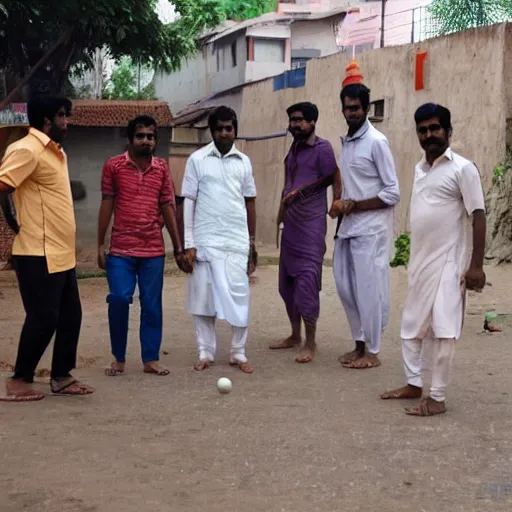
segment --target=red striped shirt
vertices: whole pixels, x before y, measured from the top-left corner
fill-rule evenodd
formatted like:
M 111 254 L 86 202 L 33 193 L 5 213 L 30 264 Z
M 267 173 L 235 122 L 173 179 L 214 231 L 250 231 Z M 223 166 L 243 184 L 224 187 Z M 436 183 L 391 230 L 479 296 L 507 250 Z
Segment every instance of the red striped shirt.
M 141 171 L 129 157 L 127 153 L 109 159 L 103 166 L 101 187 L 103 196 L 112 197 L 114 201 L 114 221 L 112 229 L 110 253 L 114 255 L 136 257 L 153 257 L 165 255 L 165 247 L 162 230 L 164 224 L 161 209 L 162 205 L 171 205 L 174 209 L 175 205 L 174 187 L 167 162 L 161 158 L 153 157 L 150 165 L 145 171 Z

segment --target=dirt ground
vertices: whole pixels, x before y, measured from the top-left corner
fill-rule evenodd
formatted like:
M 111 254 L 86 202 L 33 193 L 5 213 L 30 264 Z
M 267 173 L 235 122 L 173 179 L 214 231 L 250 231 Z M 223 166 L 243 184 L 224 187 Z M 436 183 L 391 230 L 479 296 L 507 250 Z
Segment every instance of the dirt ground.
M 110 361 L 105 304 L 106 283 L 101 278 L 80 281 L 84 312 L 78 375 L 97 388 L 97 394 L 84 398 L 48 397 L 34 404 L 0 404 L 0 512 L 136 512 L 147 511 L 198 512 L 294 512 L 369 511 L 390 512 L 487 511 L 512 510 L 512 433 L 510 332 L 489 335 L 481 334 L 485 310 L 512 311 L 510 268 L 487 268 L 490 286 L 481 294 L 471 296 L 464 337 L 459 344 L 446 415 L 424 419 L 408 417 L 403 412 L 404 403 L 380 401 L 378 394 L 403 382 L 398 325 L 406 284 L 404 269 L 392 270 L 392 316 L 383 344 L 382 367 L 366 371 L 342 369 L 336 358 L 350 346 L 347 323 L 336 295 L 330 268 L 325 268 L 318 356 L 313 364 L 302 366 L 293 361 L 295 351 L 269 352 L 267 345 L 289 334 L 285 313 L 277 291 L 277 266 L 258 269 L 259 282 L 254 285 L 249 355 L 256 372 L 247 376 L 227 365 L 229 329 L 219 324 L 219 354 L 214 369 L 198 375 L 191 368 L 195 358 L 193 322 L 184 312 L 185 277 L 167 277 L 165 287 L 165 336 L 162 360 L 172 371 L 169 377 L 146 376 L 140 371 L 136 304 L 132 312 L 128 374 L 117 378 L 103 376 L 103 367 Z M 15 284 L 2 272 L 0 283 L 0 362 L 13 363 L 23 313 Z M 233 393 L 220 396 L 214 385 L 221 375 L 233 379 Z M 40 368 L 49 368 L 47 354 Z

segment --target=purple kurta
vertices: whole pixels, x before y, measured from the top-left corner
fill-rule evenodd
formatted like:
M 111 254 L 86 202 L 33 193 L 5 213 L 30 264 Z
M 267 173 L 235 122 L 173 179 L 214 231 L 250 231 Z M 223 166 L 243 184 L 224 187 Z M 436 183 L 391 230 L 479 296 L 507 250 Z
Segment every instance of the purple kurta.
M 315 325 L 319 316 L 322 267 L 326 246 L 325 247 L 327 204 L 327 186 L 308 197 L 295 199 L 291 205 L 284 209 L 284 228 L 282 232 L 279 278 L 279 292 L 286 305 L 287 312 L 291 322 L 298 322 L 302 318 L 307 325 Z M 285 182 L 284 195 L 329 176 L 333 175 L 338 169 L 331 143 L 314 135 L 307 142 L 293 143 L 285 160 L 286 177 Z

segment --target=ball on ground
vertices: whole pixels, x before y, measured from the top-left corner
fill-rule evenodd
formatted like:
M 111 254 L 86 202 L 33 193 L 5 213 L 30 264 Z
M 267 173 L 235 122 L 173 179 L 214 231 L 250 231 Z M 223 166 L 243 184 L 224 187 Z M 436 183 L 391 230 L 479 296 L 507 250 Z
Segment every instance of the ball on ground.
M 222 377 L 218 379 L 217 384 L 217 389 L 218 389 L 220 393 L 228 393 L 232 391 L 232 384 L 231 380 L 225 377 Z

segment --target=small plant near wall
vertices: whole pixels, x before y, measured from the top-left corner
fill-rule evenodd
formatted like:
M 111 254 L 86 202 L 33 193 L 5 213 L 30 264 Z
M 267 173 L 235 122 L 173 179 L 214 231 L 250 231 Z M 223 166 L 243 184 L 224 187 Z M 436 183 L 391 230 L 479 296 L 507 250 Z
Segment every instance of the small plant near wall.
M 395 255 L 393 259 L 390 263 L 390 267 L 396 267 L 403 266 L 407 267 L 409 261 L 410 251 L 410 234 L 406 232 L 399 235 L 395 241 Z
M 502 181 L 504 170 L 505 172 L 505 167 L 503 164 L 499 164 L 494 170 L 493 175 L 493 184 L 496 184 Z

